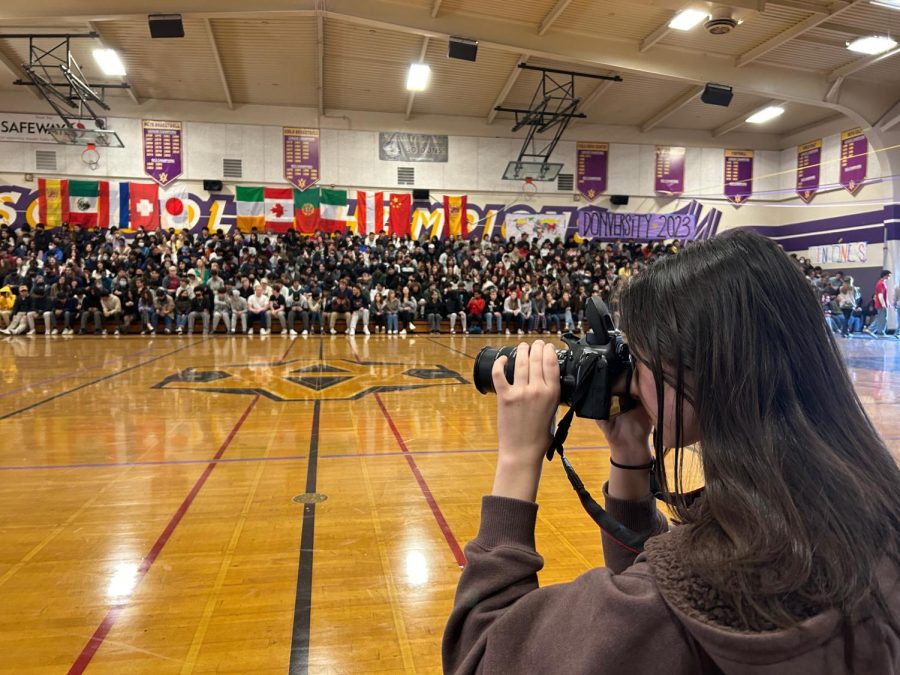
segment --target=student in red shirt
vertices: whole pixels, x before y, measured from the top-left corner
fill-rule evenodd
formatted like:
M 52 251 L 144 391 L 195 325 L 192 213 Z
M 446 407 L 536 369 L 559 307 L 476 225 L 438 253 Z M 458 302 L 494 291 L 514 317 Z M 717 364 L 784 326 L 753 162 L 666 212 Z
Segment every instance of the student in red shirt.
M 887 323 L 888 293 L 888 282 L 891 277 L 891 272 L 887 270 L 883 270 L 876 285 L 874 300 L 875 308 L 877 313 L 875 318 L 871 324 L 869 330 L 873 336 L 879 336 L 884 337 Z
M 473 296 L 468 302 L 466 307 L 469 329 L 476 325 L 483 331 L 485 329 L 484 320 L 485 300 L 484 300 L 480 289 L 476 289 Z

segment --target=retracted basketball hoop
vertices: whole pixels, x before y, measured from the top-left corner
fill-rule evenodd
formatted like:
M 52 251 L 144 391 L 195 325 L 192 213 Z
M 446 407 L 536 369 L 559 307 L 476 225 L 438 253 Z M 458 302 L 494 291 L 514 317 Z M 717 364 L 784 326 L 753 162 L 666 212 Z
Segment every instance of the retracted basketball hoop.
M 522 189 L 523 199 L 529 202 L 538 191 L 538 187 L 535 182 L 533 177 L 528 176 L 523 179 Z

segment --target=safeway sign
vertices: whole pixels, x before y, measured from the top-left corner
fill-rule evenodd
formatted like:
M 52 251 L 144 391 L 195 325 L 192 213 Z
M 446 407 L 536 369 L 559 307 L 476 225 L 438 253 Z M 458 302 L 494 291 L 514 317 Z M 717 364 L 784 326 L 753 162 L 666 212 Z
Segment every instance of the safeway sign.
M 66 125 L 60 117 L 53 115 L 21 114 L 0 112 L 0 141 L 11 142 L 46 143 L 57 143 L 49 133 L 50 129 L 65 127 Z M 79 128 L 96 129 L 93 119 L 84 121 L 76 122 L 75 126 Z

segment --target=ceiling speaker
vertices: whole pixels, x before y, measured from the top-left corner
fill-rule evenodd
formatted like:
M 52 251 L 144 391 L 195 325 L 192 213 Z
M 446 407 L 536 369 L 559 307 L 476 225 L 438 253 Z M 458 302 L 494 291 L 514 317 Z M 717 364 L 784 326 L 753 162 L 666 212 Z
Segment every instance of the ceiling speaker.
M 458 59 L 476 62 L 478 42 L 470 39 L 457 37 L 450 37 L 448 52 L 448 57 Z
M 218 192 L 222 191 L 223 187 L 223 181 L 219 180 L 203 180 L 203 189 L 208 192 Z
M 185 36 L 181 14 L 153 14 L 148 17 L 151 38 L 182 38 Z
M 626 195 L 611 195 L 610 198 L 611 204 L 617 206 L 621 206 L 628 205 L 630 197 Z
M 430 197 L 430 189 L 413 189 L 412 194 L 413 201 L 429 201 Z
M 725 85 L 710 83 L 706 85 L 701 97 L 702 102 L 707 104 L 728 107 L 732 101 L 733 95 L 732 87 Z

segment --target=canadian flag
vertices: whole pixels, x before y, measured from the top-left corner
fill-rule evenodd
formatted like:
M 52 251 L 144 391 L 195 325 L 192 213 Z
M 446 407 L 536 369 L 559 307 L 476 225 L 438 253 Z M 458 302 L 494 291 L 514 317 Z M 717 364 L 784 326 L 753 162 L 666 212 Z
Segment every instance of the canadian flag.
M 385 218 L 383 192 L 368 193 L 363 191 L 357 191 L 357 234 L 367 234 L 372 233 L 379 234 L 384 230 Z
M 175 189 L 164 191 L 160 197 L 161 207 L 161 224 L 164 229 L 183 229 L 189 226 L 189 222 L 188 193 L 182 188 L 175 188 Z
M 131 183 L 129 191 L 130 209 L 129 217 L 131 229 L 157 230 L 160 226 L 159 195 L 158 184 Z
M 293 188 L 266 188 L 264 189 L 265 211 L 265 231 L 276 233 L 286 233 L 293 227 L 294 219 L 294 203 Z

